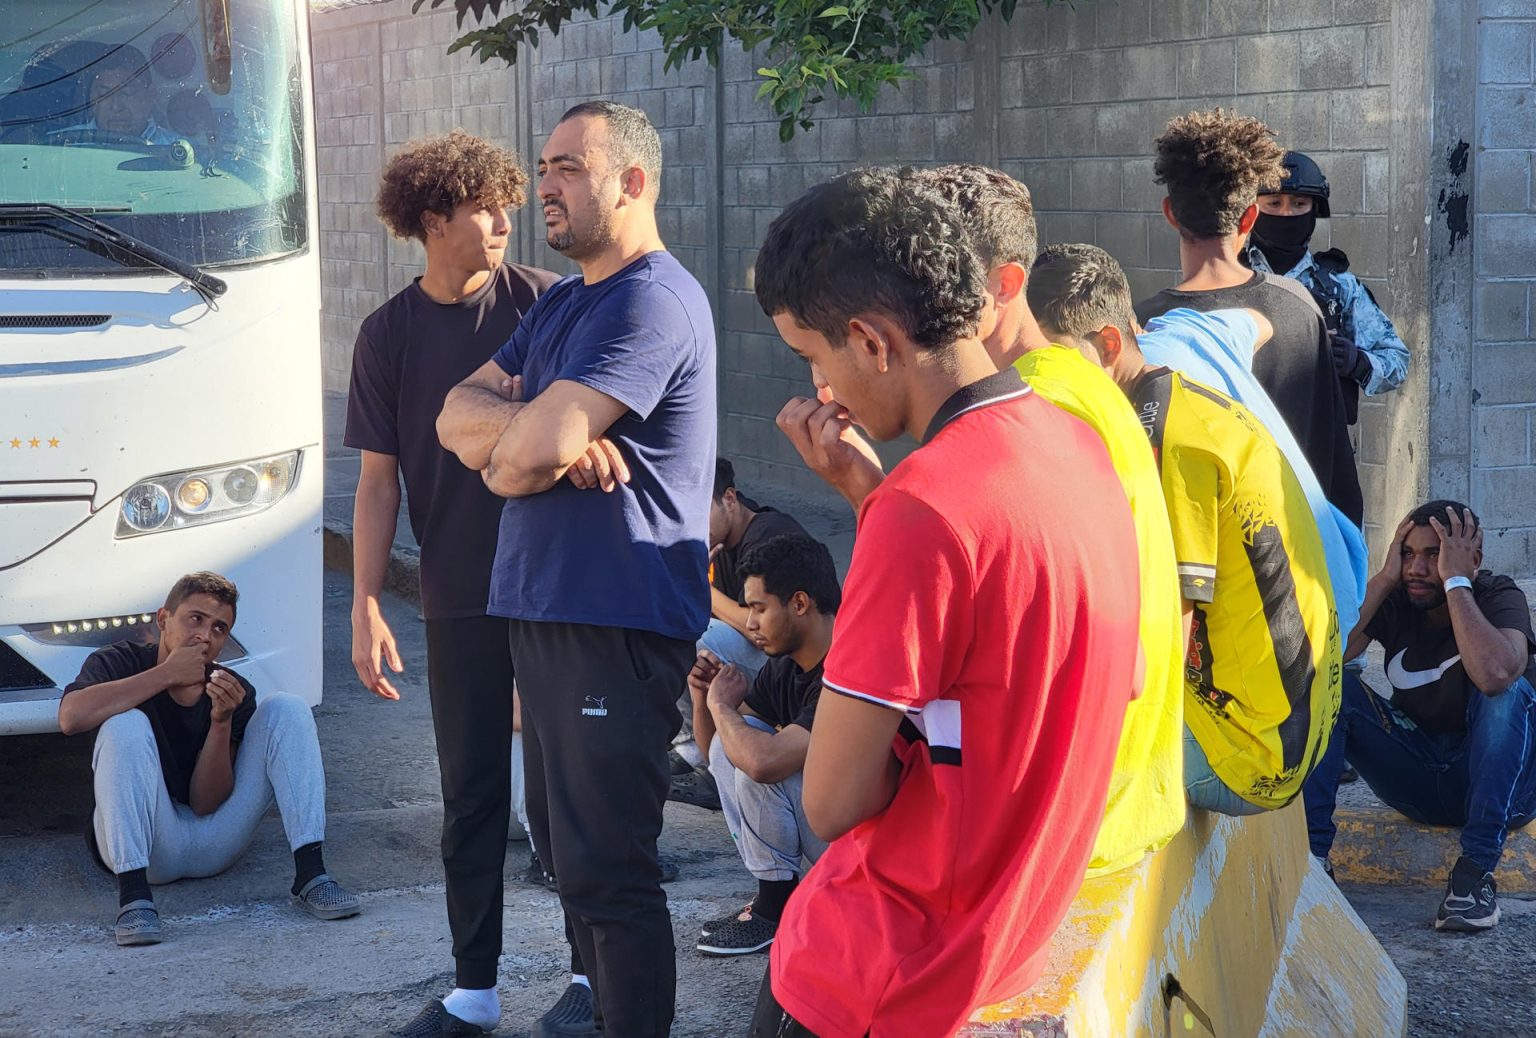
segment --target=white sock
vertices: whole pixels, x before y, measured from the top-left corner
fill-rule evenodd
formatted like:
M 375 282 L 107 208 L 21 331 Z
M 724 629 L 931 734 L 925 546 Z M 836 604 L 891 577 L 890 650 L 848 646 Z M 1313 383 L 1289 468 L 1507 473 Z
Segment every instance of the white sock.
M 576 974 L 572 974 L 571 981 L 572 984 L 579 984 L 586 987 L 590 990 L 591 986 L 587 975 Z
M 471 1024 L 493 1030 L 498 1025 L 501 1013 L 497 990 L 493 987 L 486 989 L 467 989 L 455 988 L 450 994 L 443 998 L 444 1007 L 455 1016 Z
M 514 732 L 512 738 L 510 761 L 511 767 L 510 793 L 513 817 L 522 831 L 521 838 L 526 838 L 530 832 L 526 806 L 523 753 L 523 741 L 521 732 Z M 509 838 L 518 839 L 514 829 L 509 824 Z

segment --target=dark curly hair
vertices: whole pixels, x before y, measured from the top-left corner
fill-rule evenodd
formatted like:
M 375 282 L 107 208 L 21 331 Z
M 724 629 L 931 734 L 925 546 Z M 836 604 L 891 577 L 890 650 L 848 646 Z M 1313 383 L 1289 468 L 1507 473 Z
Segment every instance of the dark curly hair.
M 1027 270 L 1033 265 L 1038 249 L 1038 233 L 1029 189 L 1023 183 L 996 169 L 969 163 L 954 163 L 919 171 L 919 177 L 936 188 L 938 192 L 958 207 L 984 267 L 990 269 L 1004 263 L 1019 263 Z
M 846 342 L 848 321 L 860 313 L 879 312 L 897 321 L 920 348 L 941 349 L 974 332 L 982 309 L 985 274 L 957 207 L 908 167 L 859 169 L 813 187 L 785 208 L 772 223 L 755 263 L 755 291 L 761 307 L 770 317 L 785 312 L 838 348 Z
M 167 611 L 173 614 L 186 599 L 195 594 L 211 595 L 215 600 L 231 608 L 232 621 L 237 612 L 238 590 L 228 578 L 210 571 L 200 571 L 185 575 L 176 582 L 168 593 L 164 606 Z
M 1283 180 L 1282 151 L 1271 128 L 1259 120 L 1219 108 L 1205 112 L 1193 112 L 1171 120 L 1156 142 L 1155 182 L 1165 186 L 1173 215 L 1185 237 L 1194 240 L 1217 238 L 1236 233 L 1242 214 L 1255 203 L 1260 189 Z
M 390 159 L 383 172 L 376 202 L 377 215 L 395 237 L 425 241 L 422 214 L 429 211 L 448 217 L 458 205 L 468 201 L 478 201 L 492 207 L 515 209 L 524 206 L 529 178 L 517 154 L 458 128 L 447 134 L 427 137 L 413 142 Z
M 1026 291 L 1030 309 L 1048 335 L 1082 341 L 1105 326 L 1114 326 L 1131 342 L 1134 313 L 1130 289 L 1122 268 L 1108 252 L 1096 246 L 1080 243 L 1064 243 L 1047 246 L 1039 255 L 1029 278 Z
M 755 576 L 762 579 L 765 591 L 786 603 L 798 591 L 804 591 L 820 613 L 827 615 L 835 614 L 841 606 L 841 591 L 834 563 L 829 551 L 824 545 L 805 534 L 784 534 L 769 538 L 745 551 L 737 569 L 737 575 L 744 583 L 747 578 Z

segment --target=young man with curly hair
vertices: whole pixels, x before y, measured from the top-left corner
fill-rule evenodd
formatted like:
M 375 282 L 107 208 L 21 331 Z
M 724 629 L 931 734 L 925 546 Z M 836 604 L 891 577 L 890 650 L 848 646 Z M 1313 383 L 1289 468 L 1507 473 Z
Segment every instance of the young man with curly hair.
M 488 610 L 503 618 L 521 693 L 532 839 L 557 876 L 570 936 L 592 984 L 575 983 L 530 1030 L 531 1038 L 604 1033 L 632 1038 L 663 1038 L 670 1032 L 675 1006 L 675 942 L 656 850 L 670 778 L 668 745 L 681 726 L 676 703 L 709 618 L 708 537 L 716 426 L 714 321 L 705 291 L 662 242 L 655 219 L 662 174 L 662 142 L 644 111 L 612 102 L 592 100 L 565 112 L 539 155 L 538 186 L 547 243 L 581 267 L 542 296 L 505 345 L 449 393 L 437 422 L 439 439 L 504 502 Z M 603 492 L 569 484 L 616 457 L 627 467 L 628 480 L 607 478 Z
M 1323 316 L 1305 289 L 1285 278 L 1254 272 L 1242 262 L 1243 250 L 1258 217 L 1258 193 L 1283 179 L 1282 150 L 1262 121 L 1219 109 L 1174 118 L 1156 142 L 1155 177 L 1168 191 L 1162 205 L 1166 220 L 1179 234 L 1182 281 L 1136 305 L 1136 317 L 1140 325 L 1179 307 L 1199 311 L 1250 308 L 1268 319 L 1274 330 L 1274 339 L 1252 359 L 1253 371 L 1296 437 L 1328 499 L 1358 526 L 1363 520 L 1363 501 L 1347 426 L 1347 416 Z
M 1011 367 L 1000 372 L 978 336 L 987 278 L 955 206 L 907 168 L 852 172 L 809 190 L 776 218 L 757 257 L 756 296 L 789 347 L 809 365 L 816 398 L 790 400 L 778 421 L 804 458 L 859 510 L 857 537 L 804 766 L 803 807 L 812 830 L 831 843 L 790 900 L 777 931 L 751 1034 L 848 1038 L 954 1034 L 976 1008 L 1023 992 L 1040 976 L 1050 939 L 1079 888 L 1099 826 L 1122 722 L 1136 677 L 1139 588 L 1135 524 L 1106 449 L 1091 429 L 1035 394 Z M 886 476 L 854 424 L 879 441 L 909 435 L 919 446 Z
M 514 730 L 513 670 L 503 622 L 486 614 L 501 501 L 436 441 L 435 420 L 450 389 L 494 354 L 557 275 L 504 261 L 511 230 L 508 212 L 525 204 L 528 179 L 516 154 L 460 130 L 411 143 L 388 163 L 381 177 L 377 213 L 392 235 L 424 246 L 425 272 L 363 321 L 354 352 L 344 443 L 361 451 L 362 463 L 354 506 L 353 664 L 363 685 L 384 699 L 400 698 L 388 675 L 405 667 L 378 603 L 396 529 L 403 478 L 412 531 L 421 548 L 420 591 L 427 638 L 427 671 L 444 801 L 442 846 L 457 987 L 443 1000 L 448 1013 L 482 1027 L 499 1018 L 495 968 L 502 946 L 503 870 L 509 821 Z

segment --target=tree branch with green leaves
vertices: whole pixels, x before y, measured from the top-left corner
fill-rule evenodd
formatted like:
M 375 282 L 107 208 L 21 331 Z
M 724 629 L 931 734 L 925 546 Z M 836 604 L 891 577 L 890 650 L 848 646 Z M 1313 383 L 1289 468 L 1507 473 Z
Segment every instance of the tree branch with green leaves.
M 449 48 L 450 53 L 467 48 L 483 62 L 497 58 L 514 65 L 523 46 L 536 47 L 543 32 L 553 36 L 577 16 L 622 15 L 624 31 L 656 30 L 666 54 L 665 71 L 702 59 L 717 68 L 727 38 L 751 53 L 760 48 L 769 63 L 756 70 L 761 83 L 756 99 L 768 103 L 779 120 L 779 136 L 785 141 L 814 125 L 813 112 L 829 96 L 856 100 L 861 110 L 870 111 L 881 89 L 914 77 L 905 64 L 935 40 L 966 39 L 994 10 L 1009 21 L 1020 0 L 415 0 L 412 11 L 453 5 L 461 30 L 470 17 L 480 26 L 460 36 Z M 1072 0 L 1038 0 L 1045 5 Z

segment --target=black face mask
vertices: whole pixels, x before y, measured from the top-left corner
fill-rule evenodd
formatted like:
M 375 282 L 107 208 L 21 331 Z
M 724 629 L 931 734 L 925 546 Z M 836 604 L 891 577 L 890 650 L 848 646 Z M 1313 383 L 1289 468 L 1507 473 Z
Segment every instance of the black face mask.
M 1307 246 L 1315 230 L 1317 216 L 1315 210 L 1304 215 L 1292 216 L 1279 216 L 1260 212 L 1251 235 L 1274 272 L 1283 275 L 1291 270 L 1307 252 Z

